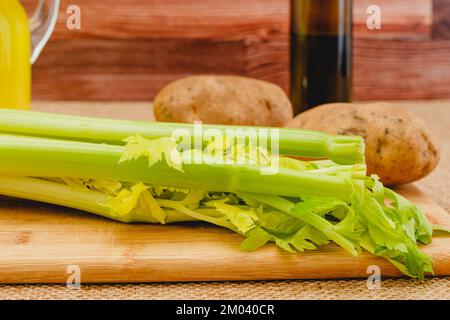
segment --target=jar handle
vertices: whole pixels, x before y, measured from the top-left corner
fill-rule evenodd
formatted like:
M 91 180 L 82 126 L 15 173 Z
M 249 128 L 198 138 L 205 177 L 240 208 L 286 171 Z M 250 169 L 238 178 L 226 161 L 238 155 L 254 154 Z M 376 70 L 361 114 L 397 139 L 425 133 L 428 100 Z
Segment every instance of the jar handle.
M 39 0 L 39 2 L 36 11 L 30 20 L 31 40 L 32 51 L 31 56 L 31 64 L 34 64 L 48 41 L 55 27 L 57 20 L 59 9 L 60 4 L 60 0 Z

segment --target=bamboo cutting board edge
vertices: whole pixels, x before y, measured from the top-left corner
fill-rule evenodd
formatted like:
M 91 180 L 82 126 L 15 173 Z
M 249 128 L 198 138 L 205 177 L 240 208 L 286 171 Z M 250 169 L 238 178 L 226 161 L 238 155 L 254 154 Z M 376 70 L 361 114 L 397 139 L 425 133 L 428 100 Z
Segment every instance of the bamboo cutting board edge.
M 365 253 L 356 259 L 336 246 L 330 244 L 318 251 L 295 254 L 286 253 L 272 245 L 251 253 L 239 251 L 240 236 L 216 227 L 200 224 L 161 226 L 139 224 L 127 225 L 109 221 L 70 209 L 18 200 L 9 199 L 1 201 L 0 212 L 0 283 L 65 283 L 69 275 L 68 268 L 73 265 L 81 267 L 81 283 L 124 283 L 147 282 L 256 280 L 360 278 L 367 278 L 367 268 L 371 265 L 379 266 L 383 277 L 396 277 L 402 275 L 388 261 Z M 450 216 L 439 206 L 413 186 L 404 186 L 399 191 L 424 209 L 430 216 L 431 222 L 450 226 Z M 424 250 L 434 258 L 436 276 L 450 275 L 450 238 L 437 236 Z

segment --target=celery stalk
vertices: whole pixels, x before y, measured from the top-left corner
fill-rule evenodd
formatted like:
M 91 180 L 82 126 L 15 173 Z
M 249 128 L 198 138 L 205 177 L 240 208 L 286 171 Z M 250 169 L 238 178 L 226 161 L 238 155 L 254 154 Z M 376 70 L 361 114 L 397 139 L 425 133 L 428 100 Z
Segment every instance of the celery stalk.
M 341 177 L 324 175 L 280 168 L 276 174 L 270 175 L 261 175 L 261 167 L 254 165 L 202 164 L 183 164 L 184 173 L 173 169 L 161 162 L 149 167 L 145 158 L 119 164 L 119 160 L 124 151 L 124 147 L 115 145 L 100 144 L 8 135 L 0 135 L 0 176 L 56 177 L 96 179 L 104 179 L 129 182 L 141 182 L 156 185 L 164 185 L 184 188 L 228 192 L 247 192 L 291 196 L 305 195 L 334 197 L 344 200 L 349 200 L 353 190 L 350 182 L 346 179 Z
M 75 190 L 66 185 L 62 184 L 35 178 L 17 177 L 0 177 L 0 194 L 7 196 L 48 203 L 67 207 L 80 210 L 123 222 L 159 223 L 152 215 L 139 215 L 133 212 L 128 215 L 122 216 L 114 215 L 108 207 L 104 205 L 108 201 L 108 197 L 103 193 L 91 190 Z M 168 223 L 194 221 L 198 220 L 175 210 L 165 210 L 168 213 L 166 221 Z
M 103 119 L 73 116 L 4 109 L 0 109 L 0 132 L 24 135 L 46 136 L 54 138 L 85 141 L 104 142 L 111 144 L 122 144 L 122 140 L 130 136 L 138 134 L 149 139 L 157 139 L 163 137 L 170 137 L 175 129 L 184 129 L 188 131 L 193 139 L 197 138 L 204 143 L 208 142 L 204 136 L 195 132 L 192 124 L 145 122 Z M 281 128 L 279 132 L 279 154 L 311 158 L 328 158 L 339 164 L 347 164 L 364 163 L 364 147 L 363 138 L 356 136 L 334 136 L 319 132 Z M 215 129 L 225 133 L 227 129 L 236 129 L 246 130 L 252 127 L 215 125 L 204 125 L 203 130 Z M 269 133 L 268 137 L 268 149 L 273 144 Z M 252 128 L 256 129 L 271 129 L 269 128 Z
M 284 149 L 302 155 L 325 155 L 335 161 L 325 160 L 309 162 L 267 155 L 267 150 L 258 149 L 255 156 L 250 145 L 234 144 L 237 151 L 226 155 L 228 162 L 209 162 L 213 157 L 211 151 L 220 156 L 226 149 L 209 144 L 206 148 L 180 152 L 176 140 L 167 137 L 175 124 L 142 124 L 141 132 L 134 122 L 118 122 L 111 120 L 99 120 L 101 130 L 94 129 L 95 120 L 82 118 L 59 116 L 49 114 L 50 121 L 40 114 L 24 114 L 24 119 L 12 117 L 16 112 L 0 111 L 0 142 L 0 194 L 55 204 L 82 210 L 123 222 L 166 223 L 188 221 L 203 221 L 229 229 L 246 237 L 241 246 L 244 250 L 254 250 L 268 242 L 273 242 L 281 248 L 290 252 L 313 250 L 331 240 L 355 255 L 363 248 L 390 261 L 406 274 L 423 280 L 425 273 L 433 272 L 431 259 L 419 250 L 417 242 L 430 243 L 432 235 L 432 229 L 422 212 L 410 202 L 384 187 L 376 177 L 365 177 L 365 164 L 347 165 L 362 156 L 363 149 L 354 138 L 334 137 L 318 133 L 299 131 L 284 131 Z M 268 168 L 277 163 L 281 166 L 269 174 Z M 248 165 L 235 160 L 257 160 Z M 148 135 L 156 140 L 148 140 L 137 134 Z M 296 142 L 294 133 L 302 135 Z M 119 139 L 131 134 L 124 142 Z M 191 155 L 195 161 L 188 161 Z

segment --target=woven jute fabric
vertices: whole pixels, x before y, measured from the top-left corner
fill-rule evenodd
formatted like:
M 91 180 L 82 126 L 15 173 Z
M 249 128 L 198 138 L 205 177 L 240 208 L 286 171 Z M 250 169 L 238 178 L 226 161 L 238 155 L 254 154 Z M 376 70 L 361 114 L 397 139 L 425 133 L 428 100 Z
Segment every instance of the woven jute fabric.
M 417 299 L 446 300 L 450 299 L 450 277 L 429 279 L 421 282 L 416 280 L 406 279 L 382 279 L 380 288 L 369 288 L 366 279 L 354 280 L 332 280 L 320 281 L 316 280 L 300 281 L 292 280 L 288 281 L 226 282 L 130 284 L 124 285 L 82 285 L 79 289 L 68 288 L 64 285 L 0 285 L 0 299 L 187 299 L 249 299 L 253 300 L 268 299 L 342 299 L 346 300 L 369 299 Z M 448 138 L 450 134 L 450 101 L 434 101 L 432 102 L 418 102 L 404 104 L 409 108 L 421 116 L 440 140 L 442 147 L 442 152 L 440 165 L 432 174 L 416 184 L 423 191 L 432 197 L 437 203 L 450 213 L 450 142 Z M 151 119 L 151 109 L 149 103 L 59 103 L 38 103 L 33 106 L 36 110 L 97 116 L 101 115 L 119 118 L 124 117 L 139 119 Z
M 5 286 L 0 288 L 0 299 L 174 299 L 220 299 L 231 300 L 248 299 L 252 300 L 273 299 L 310 299 L 314 300 L 329 299 L 384 299 L 421 299 L 446 300 L 450 298 L 450 277 L 442 279 L 433 279 L 423 282 L 401 279 L 390 279 L 382 280 L 380 288 L 369 289 L 366 280 L 312 281 L 249 282 L 201 283 L 141 284 L 119 285 L 91 285 L 83 286 L 79 289 L 71 288 L 61 285 Z

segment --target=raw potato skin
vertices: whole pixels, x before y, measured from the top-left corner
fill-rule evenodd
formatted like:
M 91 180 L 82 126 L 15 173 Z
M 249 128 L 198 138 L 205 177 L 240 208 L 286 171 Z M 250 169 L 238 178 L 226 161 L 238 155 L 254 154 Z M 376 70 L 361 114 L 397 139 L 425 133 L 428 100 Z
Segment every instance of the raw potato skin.
M 368 168 L 368 174 L 377 174 L 385 185 L 389 186 L 405 184 L 421 179 L 433 170 L 438 163 L 440 154 L 439 147 L 435 139 L 427 129 L 424 123 L 419 117 L 405 109 L 393 104 L 383 103 L 362 104 L 337 103 L 320 106 L 310 110 L 298 116 L 286 125 L 286 127 L 312 129 L 334 134 L 357 135 L 364 137 L 366 145 L 366 160 Z
M 191 123 L 195 121 L 200 121 L 211 124 L 242 125 L 269 126 L 281 127 L 294 117 L 291 103 L 282 89 L 276 85 L 268 82 L 248 78 L 232 76 L 193 76 L 170 83 L 157 95 L 154 101 L 155 116 L 158 121 L 167 122 L 180 122 Z

